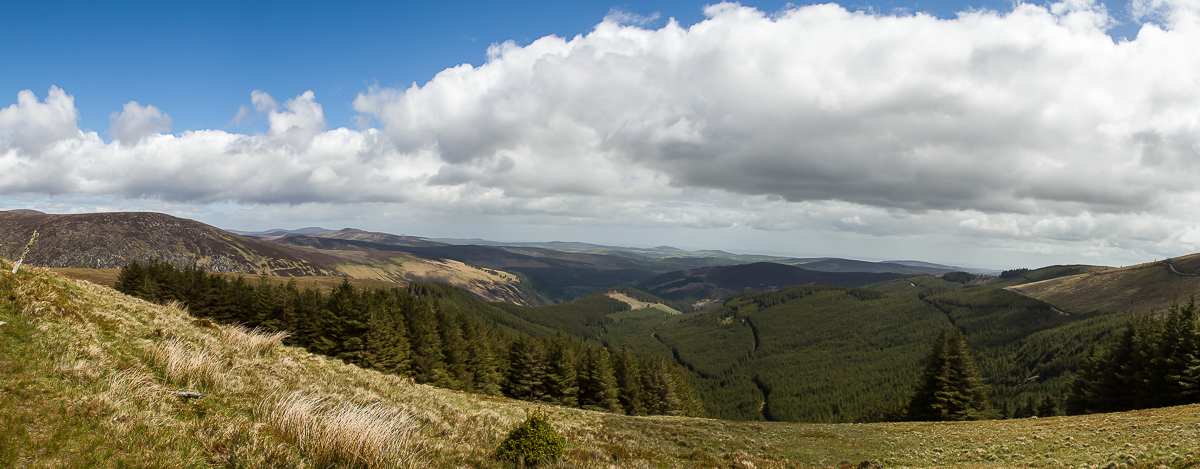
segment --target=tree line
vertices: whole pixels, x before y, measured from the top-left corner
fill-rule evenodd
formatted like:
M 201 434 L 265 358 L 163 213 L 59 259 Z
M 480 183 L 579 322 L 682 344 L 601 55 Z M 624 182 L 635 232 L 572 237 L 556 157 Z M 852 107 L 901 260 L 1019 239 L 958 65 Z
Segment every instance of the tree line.
M 1144 316 L 1133 320 L 1124 329 L 1105 345 L 1092 350 L 1082 364 L 1073 383 L 1066 403 L 1067 413 L 1076 414 L 1111 412 L 1200 403 L 1200 320 L 1197 313 L 1198 306 L 1194 298 L 1189 303 L 1172 305 L 1165 316 Z
M 115 290 L 157 303 L 180 302 L 195 316 L 293 334 L 285 342 L 365 368 L 411 377 L 416 382 L 457 390 L 581 408 L 638 415 L 703 415 L 704 407 L 681 367 L 662 358 L 634 356 L 626 347 L 614 352 L 559 335 L 552 337 L 537 337 L 519 333 L 502 334 L 490 323 L 450 311 L 439 302 L 440 286 L 415 283 L 402 288 L 357 288 L 345 280 L 328 293 L 312 288 L 300 288 L 294 279 L 281 285 L 263 279 L 253 285 L 242 277 L 232 279 L 192 267 L 180 269 L 167 262 L 133 263 L 120 269 Z

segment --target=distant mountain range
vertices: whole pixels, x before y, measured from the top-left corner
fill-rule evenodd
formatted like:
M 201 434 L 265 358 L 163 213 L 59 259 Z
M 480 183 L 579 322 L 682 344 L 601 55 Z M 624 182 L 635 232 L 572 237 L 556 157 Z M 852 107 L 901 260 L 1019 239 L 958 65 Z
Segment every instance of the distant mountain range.
M 263 231 L 252 232 L 226 229 L 226 231 L 240 235 L 250 237 L 278 237 L 292 234 L 303 235 L 332 231 L 325 228 L 313 227 L 304 228 L 291 230 L 287 229 L 274 229 Z
M 716 250 L 688 251 L 668 246 L 636 248 L 569 242 L 504 243 L 474 239 L 434 239 L 344 228 L 336 231 L 318 227 L 256 231 L 223 230 L 199 222 L 151 212 L 50 215 L 30 210 L 0 211 L 0 254 L 14 255 L 36 228 L 42 237 L 26 262 L 49 267 L 114 269 L 133 261 L 164 260 L 180 266 L 197 265 L 212 271 L 283 276 L 340 276 L 397 282 L 425 281 L 454 284 L 483 300 L 531 304 L 559 303 L 619 285 L 653 289 L 670 282 L 650 279 L 674 272 L 689 272 L 685 277 L 701 276 L 705 280 L 689 283 L 690 294 L 709 298 L 750 290 L 773 289 L 788 285 L 819 284 L 855 286 L 914 275 L 941 274 L 961 268 L 913 261 L 884 263 L 832 258 L 799 258 L 737 254 Z

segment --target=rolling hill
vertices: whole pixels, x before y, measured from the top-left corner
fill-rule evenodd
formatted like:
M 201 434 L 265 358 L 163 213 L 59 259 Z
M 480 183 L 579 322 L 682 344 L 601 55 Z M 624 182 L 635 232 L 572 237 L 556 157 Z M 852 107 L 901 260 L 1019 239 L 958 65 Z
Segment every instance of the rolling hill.
M 699 268 L 667 273 L 642 281 L 638 287 L 649 293 L 671 300 L 697 300 L 725 298 L 747 290 L 768 291 L 794 285 L 829 285 L 845 287 L 856 287 L 910 276 L 914 274 L 853 272 L 833 272 L 815 271 L 793 266 L 766 262 L 759 262 L 750 264 Z
M 1165 311 L 1174 302 L 1186 303 L 1200 291 L 1200 253 L 1167 260 L 1118 268 L 1087 266 L 1075 266 L 1077 271 L 1070 275 L 1007 287 L 1011 291 L 1047 302 L 1065 312 L 1073 314 L 1094 311 L 1122 311 L 1145 315 L 1154 311 Z
M 212 272 L 293 277 L 331 276 L 404 283 L 414 281 L 442 283 L 456 286 L 486 301 L 506 301 L 518 304 L 539 304 L 545 301 L 516 275 L 471 265 L 455 260 L 342 245 L 327 248 L 273 242 L 268 240 L 241 236 L 195 221 L 152 212 L 134 212 L 61 215 L 9 211 L 0 213 L 0 255 L 15 257 L 36 229 L 40 237 L 24 261 L 31 265 L 67 269 L 116 269 L 134 261 L 144 263 L 158 259 L 180 266 L 196 265 Z M 76 270 L 77 275 L 91 275 Z
M 112 269 L 121 267 L 132 261 L 146 262 L 155 258 L 181 265 L 197 265 L 214 272 L 263 273 L 288 276 L 333 275 L 337 272 L 329 266 L 336 264 L 336 258 L 319 253 L 305 252 L 291 247 L 240 236 L 199 222 L 152 212 L 134 212 L 55 215 L 8 211 L 0 213 L 0 245 L 8 257 L 14 257 L 36 229 L 41 237 L 25 259 L 29 264 L 48 267 Z
M 410 379 L 361 369 L 293 347 L 283 347 L 266 335 L 191 318 L 183 310 L 146 303 L 93 284 L 58 278 L 34 267 L 15 275 L 0 272 L 0 390 L 0 467 L 212 467 L 245 468 L 337 466 L 388 467 L 511 467 L 490 458 L 504 436 L 531 413 L 543 413 L 566 441 L 565 459 L 555 467 L 751 467 L 768 468 L 801 467 L 1157 467 L 1200 468 L 1200 405 L 1086 416 L 955 423 L 813 424 L 732 421 L 675 417 L 633 417 L 549 406 L 443 390 L 412 383 Z M 319 445 L 305 437 L 307 431 L 328 435 Z M 199 398 L 179 397 L 187 392 L 199 393 Z

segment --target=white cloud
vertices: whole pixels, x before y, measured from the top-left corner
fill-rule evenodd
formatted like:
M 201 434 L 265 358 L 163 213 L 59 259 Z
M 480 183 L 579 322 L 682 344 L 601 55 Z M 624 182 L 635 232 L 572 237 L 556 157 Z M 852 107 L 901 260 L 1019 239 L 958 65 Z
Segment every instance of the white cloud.
M 147 136 L 171 130 L 172 118 L 153 105 L 141 106 L 135 101 L 130 101 L 124 105 L 122 113 L 113 112 L 110 117 L 111 123 L 110 131 L 114 138 L 127 145 L 135 144 Z
M 19 151 L 28 155 L 34 155 L 54 142 L 78 136 L 79 131 L 77 126 L 78 112 L 74 107 L 74 97 L 57 87 L 51 87 L 45 102 L 40 102 L 32 91 L 24 90 L 18 93 L 17 103 L 0 110 L 0 152 L 9 151 Z
M 645 19 L 614 12 L 588 34 L 570 38 L 545 37 L 523 47 L 510 42 L 489 47 L 487 64 L 447 68 L 427 83 L 402 89 L 372 87 L 353 101 L 362 121 L 380 128 L 329 129 L 313 91 L 281 102 L 256 90 L 233 123 L 265 114 L 270 130 L 254 136 L 210 129 L 163 136 L 170 119 L 156 108 L 129 103 L 113 122 L 118 145 L 78 131 L 72 97 L 54 87 L 43 104 L 27 90 L 0 117 L 0 193 L 85 194 L 206 204 L 211 203 L 404 207 L 404 213 L 549 224 L 591 221 L 629 227 L 673 226 L 792 232 L 849 232 L 875 236 L 955 236 L 990 240 L 1018 251 L 1047 251 L 1046 242 L 1075 253 L 1152 252 L 1192 247 L 1200 217 L 1196 184 L 1200 167 L 1200 29 L 1193 0 L 1140 0 L 1131 7 L 1146 22 L 1136 40 L 1114 43 L 1104 32 L 1115 23 L 1102 4 L 1086 0 L 1066 0 L 1046 7 L 1017 3 L 1011 12 L 969 11 L 947 21 L 924 15 L 857 14 L 832 4 L 797 7 L 770 14 L 734 4 L 710 5 L 707 20 L 685 29 L 673 21 L 658 29 L 647 29 Z

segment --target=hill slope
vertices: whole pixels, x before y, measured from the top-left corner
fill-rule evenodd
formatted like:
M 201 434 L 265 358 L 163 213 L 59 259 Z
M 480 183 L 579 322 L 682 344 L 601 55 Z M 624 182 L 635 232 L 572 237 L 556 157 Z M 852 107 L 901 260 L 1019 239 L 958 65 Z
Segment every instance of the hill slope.
M 408 379 L 363 370 L 268 342 L 259 352 L 248 346 L 263 336 L 192 319 L 183 311 L 131 299 L 102 287 L 24 270 L 19 275 L 0 274 L 0 387 L 0 465 L 30 467 L 289 467 L 352 463 L 352 454 L 372 458 L 367 467 L 410 467 L 506 467 L 488 458 L 505 434 L 532 411 L 544 412 L 567 440 L 567 453 L 560 467 L 834 467 L 866 460 L 890 467 L 957 467 L 1070 466 L 1161 462 L 1175 468 L 1200 468 L 1200 405 L 1080 417 L 944 424 L 920 423 L 833 425 L 739 422 L 671 417 L 630 417 L 487 398 L 414 384 Z M 307 444 L 302 428 L 342 437 L 324 439 L 325 445 Z M 177 398 L 171 391 L 201 392 L 201 399 Z M 341 443 L 357 440 L 362 443 L 352 453 Z M 358 420 L 333 418 L 333 410 Z
M 1174 302 L 1186 302 L 1200 290 L 1200 254 L 1194 254 L 1168 260 L 1119 268 L 1111 268 L 1088 266 L 1077 266 L 1078 272 L 1072 275 L 1007 287 L 1011 291 L 1044 301 L 1067 313 L 1083 313 L 1093 311 L 1122 311 L 1140 314 L 1147 314 L 1154 310 L 1164 311 Z
M 414 281 L 442 283 L 456 286 L 486 301 L 505 301 L 517 304 L 539 304 L 543 301 L 517 276 L 510 273 L 483 269 L 457 261 L 402 252 L 390 252 L 344 244 L 328 247 L 285 244 L 237 235 L 196 221 L 150 212 L 53 215 L 9 211 L 0 213 L 0 254 L 14 258 L 36 229 L 40 237 L 24 261 L 31 265 L 56 268 L 116 269 L 134 261 L 145 263 L 157 259 L 181 266 L 196 264 L 212 272 L 258 274 L 287 277 L 338 276 L 402 283 Z
M 828 285 L 846 287 L 855 287 L 910 276 L 914 274 L 852 272 L 831 272 L 815 271 L 793 266 L 766 262 L 759 262 L 750 264 L 699 268 L 667 273 L 642 281 L 639 288 L 649 293 L 671 300 L 725 298 L 747 290 L 767 291 L 795 285 Z
M 27 242 L 36 229 L 40 238 L 25 260 L 32 265 L 65 268 L 119 268 L 133 261 L 146 262 L 156 258 L 179 265 L 196 264 L 214 272 L 264 273 L 284 276 L 331 275 L 336 273 L 326 265 L 336 262 L 334 258 L 316 253 L 303 254 L 294 248 L 236 235 L 202 223 L 154 212 L 138 212 L 56 215 L 8 212 L 0 212 L 0 242 L 8 257 L 15 257 L 17 250 Z

